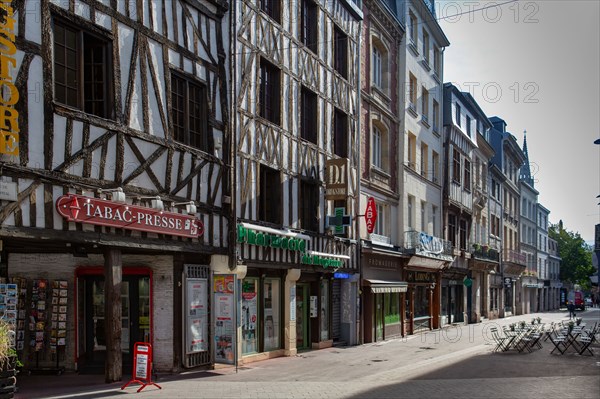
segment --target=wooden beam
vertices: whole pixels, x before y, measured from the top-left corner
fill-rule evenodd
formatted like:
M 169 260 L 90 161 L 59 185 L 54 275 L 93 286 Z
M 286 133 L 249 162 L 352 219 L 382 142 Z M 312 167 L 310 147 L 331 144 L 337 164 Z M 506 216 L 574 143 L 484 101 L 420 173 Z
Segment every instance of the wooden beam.
M 104 320 L 105 324 L 106 351 L 105 372 L 105 382 L 110 383 L 122 380 L 122 357 L 121 344 L 122 324 L 121 320 L 122 316 L 121 299 L 122 273 L 122 260 L 121 251 L 115 248 L 107 247 L 104 251 L 104 263 L 105 285 L 104 289 L 105 299 L 105 316 Z

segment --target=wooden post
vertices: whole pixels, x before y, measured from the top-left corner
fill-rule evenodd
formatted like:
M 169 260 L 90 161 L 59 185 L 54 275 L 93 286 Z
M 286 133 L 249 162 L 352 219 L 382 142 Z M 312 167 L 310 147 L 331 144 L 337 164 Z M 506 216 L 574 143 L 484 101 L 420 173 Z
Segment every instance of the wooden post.
M 122 259 L 120 250 L 112 248 L 107 248 L 104 250 L 105 298 L 105 323 L 106 345 L 105 378 L 106 383 L 118 381 L 122 380 L 122 361 L 121 342 L 122 326 L 121 322 L 122 316 L 121 297 L 122 275 Z

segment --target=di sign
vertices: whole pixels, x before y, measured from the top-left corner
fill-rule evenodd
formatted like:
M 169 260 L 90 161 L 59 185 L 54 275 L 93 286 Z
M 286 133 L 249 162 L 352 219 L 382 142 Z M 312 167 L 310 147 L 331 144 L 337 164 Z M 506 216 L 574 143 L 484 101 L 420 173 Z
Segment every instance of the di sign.
M 326 194 L 325 196 L 327 200 L 346 200 L 348 193 L 348 158 L 341 158 L 339 159 L 330 159 L 326 161 Z
M 373 233 L 375 226 L 377 218 L 377 212 L 376 205 L 375 201 L 373 197 L 369 197 L 365 213 L 365 219 L 367 230 L 369 234 Z

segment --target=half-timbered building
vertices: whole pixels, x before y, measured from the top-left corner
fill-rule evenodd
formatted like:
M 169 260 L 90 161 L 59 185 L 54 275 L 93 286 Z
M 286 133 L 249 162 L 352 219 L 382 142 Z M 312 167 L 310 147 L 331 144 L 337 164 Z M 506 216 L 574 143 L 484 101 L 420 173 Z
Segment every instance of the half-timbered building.
M 4 105 L 0 170 L 3 190 L 0 212 L 3 278 L 25 283 L 23 314 L 18 310 L 17 350 L 26 368 L 59 367 L 82 370 L 106 370 L 107 382 L 121 379 L 121 365 L 130 364 L 135 341 L 153 343 L 155 370 L 169 371 L 211 363 L 209 280 L 212 271 L 228 270 L 231 216 L 231 177 L 226 74 L 226 44 L 223 39 L 228 30 L 228 2 L 219 0 L 57 0 L 1 2 L 2 46 L 0 50 Z
M 244 0 L 232 5 L 233 54 L 232 58 L 233 116 L 232 128 L 236 154 L 236 196 L 238 276 L 243 277 L 241 287 L 241 344 L 238 352 L 243 362 L 274 356 L 293 355 L 299 350 L 331 346 L 334 341 L 356 342 L 356 301 L 358 276 L 356 241 L 356 226 L 344 216 L 358 215 L 359 121 L 359 47 L 361 11 L 359 1 L 343 0 L 326 1 L 305 0 L 294 2 Z

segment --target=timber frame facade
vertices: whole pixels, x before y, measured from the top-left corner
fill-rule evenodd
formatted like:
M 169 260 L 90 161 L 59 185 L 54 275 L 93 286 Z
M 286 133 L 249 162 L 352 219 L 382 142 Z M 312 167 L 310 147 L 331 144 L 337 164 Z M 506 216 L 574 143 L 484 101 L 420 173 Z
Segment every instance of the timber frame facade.
M 203 346 L 203 354 L 190 361 L 192 351 L 183 347 L 186 326 L 182 308 L 184 264 L 228 268 L 232 234 L 230 141 L 226 51 L 229 2 L 220 0 L 126 1 L 117 0 L 15 1 L 4 6 L 14 10 L 16 61 L 10 68 L 18 94 L 19 156 L 2 155 L 0 165 L 2 182 L 17 188 L 16 200 L 3 200 L 0 207 L 3 277 L 17 277 L 68 281 L 66 344 L 60 362 L 69 369 L 85 367 L 90 335 L 99 334 L 98 326 L 82 327 L 88 315 L 83 305 L 94 285 L 91 275 L 99 281 L 106 276 L 105 302 L 113 301 L 104 315 L 105 330 L 116 329 L 106 337 L 107 380 L 120 380 L 122 358 L 126 365 L 130 344 L 121 340 L 132 339 L 135 332 L 146 332 L 143 338 L 154 344 L 154 363 L 156 370 L 171 371 L 190 365 L 211 363 L 210 346 Z M 204 234 L 191 238 L 67 221 L 57 211 L 57 200 L 64 195 L 93 197 L 159 211 L 161 200 L 165 212 L 184 213 L 179 204 L 192 205 L 188 209 L 204 226 Z M 121 300 L 130 301 L 139 288 L 135 304 L 149 300 L 149 314 L 138 314 L 145 324 L 125 333 L 121 329 Z M 27 368 L 38 354 L 41 366 L 51 365 L 49 339 L 34 352 L 26 341 L 22 358 Z M 129 296 L 118 295 L 126 276 L 139 276 L 130 286 Z M 139 310 L 131 310 L 133 302 L 127 304 L 132 320 Z M 120 188 L 125 195 L 121 197 L 112 190 Z M 149 298 L 141 295 L 149 284 Z M 108 359 L 119 365 L 110 366 Z M 115 276 L 106 273 L 111 268 Z
M 349 343 L 355 342 L 356 315 L 349 310 L 344 316 L 341 301 L 351 303 L 357 292 L 358 270 L 354 220 L 341 236 L 334 236 L 326 226 L 326 216 L 334 214 L 334 203 L 325 198 L 327 160 L 335 159 L 346 160 L 348 196 L 335 203 L 348 215 L 358 215 L 359 123 L 359 48 L 361 9 L 352 0 L 284 2 L 273 8 L 266 7 L 270 2 L 243 0 L 232 5 L 232 83 L 234 95 L 232 106 L 236 167 L 236 188 L 235 208 L 238 224 L 237 260 L 246 270 L 237 274 L 243 278 L 242 297 L 249 298 L 249 289 L 261 296 L 269 283 L 278 288 L 272 294 L 281 299 L 283 312 L 277 313 L 264 303 L 253 304 L 242 299 L 242 309 L 258 307 L 258 327 L 246 322 L 242 313 L 242 341 L 240 358 L 245 362 L 270 356 L 294 355 L 298 348 L 318 348 L 331 345 L 334 340 L 341 339 Z M 256 232 L 258 236 L 269 235 L 269 241 L 289 237 L 300 240 L 305 250 L 298 251 L 278 244 L 272 245 L 245 240 L 239 231 Z M 261 329 L 266 321 L 261 314 L 270 314 L 275 321 L 276 341 L 273 346 L 266 344 L 266 337 L 272 332 Z M 308 296 L 318 297 L 319 315 L 313 319 L 306 313 Z M 351 277 L 342 283 L 333 276 L 338 270 Z M 290 295 L 297 304 L 297 315 L 290 314 Z

